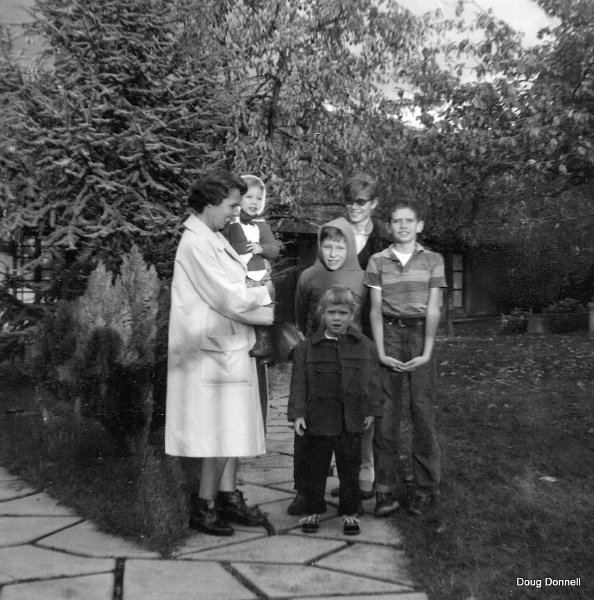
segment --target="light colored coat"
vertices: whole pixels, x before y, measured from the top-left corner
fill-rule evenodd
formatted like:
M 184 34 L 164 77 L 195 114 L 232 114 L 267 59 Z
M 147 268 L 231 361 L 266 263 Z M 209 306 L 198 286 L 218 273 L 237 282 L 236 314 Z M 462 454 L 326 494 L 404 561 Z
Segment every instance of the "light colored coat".
M 271 301 L 266 287 L 246 287 L 246 269 L 236 253 L 222 234 L 214 232 L 196 216 L 192 215 L 184 222 L 185 228 L 176 253 L 172 286 L 169 331 L 165 450 L 170 455 L 194 457 L 222 457 L 255 456 L 265 452 L 263 419 L 259 399 L 255 359 L 248 355 L 255 341 L 253 325 L 271 325 L 273 318 L 272 308 L 264 306 Z

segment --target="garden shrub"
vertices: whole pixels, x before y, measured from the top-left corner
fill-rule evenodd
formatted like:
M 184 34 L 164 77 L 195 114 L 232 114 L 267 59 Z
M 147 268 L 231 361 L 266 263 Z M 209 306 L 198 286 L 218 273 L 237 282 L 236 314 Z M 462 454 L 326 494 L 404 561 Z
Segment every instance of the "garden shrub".
M 72 402 L 79 413 L 97 420 L 113 435 L 117 445 L 122 449 L 139 450 L 146 440 L 153 404 L 152 379 L 155 357 L 158 301 L 160 285 L 154 267 L 147 266 L 138 248 L 134 246 L 123 258 L 119 274 L 114 276 L 101 261 L 90 275 L 85 293 L 77 300 L 59 302 L 53 315 L 44 320 L 27 355 L 27 367 L 35 381 L 48 384 L 62 399 Z
M 507 315 L 501 315 L 499 332 L 503 334 L 525 333 L 527 331 L 528 321 L 528 312 L 520 308 L 515 308 Z

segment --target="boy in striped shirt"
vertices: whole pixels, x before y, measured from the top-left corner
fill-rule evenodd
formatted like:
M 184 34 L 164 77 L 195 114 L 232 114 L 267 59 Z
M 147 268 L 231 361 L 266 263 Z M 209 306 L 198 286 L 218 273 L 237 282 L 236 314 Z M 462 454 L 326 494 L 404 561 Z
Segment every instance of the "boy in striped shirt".
M 370 289 L 371 310 L 370 315 L 372 333 L 378 350 L 384 399 L 383 416 L 377 420 L 374 437 L 376 497 L 375 516 L 380 517 L 388 515 L 397 510 L 399 503 L 395 495 L 399 465 L 399 433 L 405 380 L 408 380 L 413 431 L 412 455 L 415 484 L 413 493 L 408 500 L 408 510 L 419 516 L 435 506 L 440 478 L 440 461 L 435 429 L 436 370 L 433 350 L 440 317 L 442 289 L 446 287 L 443 258 L 440 254 L 430 251 L 416 241 L 424 226 L 419 207 L 412 201 L 406 200 L 393 205 L 389 225 L 394 241 L 389 248 L 372 256 L 367 267 L 364 282 Z

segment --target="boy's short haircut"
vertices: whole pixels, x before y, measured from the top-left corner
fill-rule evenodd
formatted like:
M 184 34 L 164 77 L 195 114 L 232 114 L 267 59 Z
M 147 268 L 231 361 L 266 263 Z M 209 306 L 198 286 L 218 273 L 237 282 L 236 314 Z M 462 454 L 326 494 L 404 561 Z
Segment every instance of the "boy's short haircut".
M 247 192 L 247 186 L 243 179 L 234 175 L 228 171 L 220 169 L 207 174 L 193 183 L 190 189 L 188 200 L 188 205 L 198 213 L 202 213 L 205 207 L 209 205 L 218 206 L 230 194 L 233 189 L 239 190 L 241 196 Z
M 321 315 L 326 308 L 331 305 L 348 305 L 351 309 L 352 314 L 356 314 L 359 306 L 356 296 L 351 289 L 345 286 L 332 286 L 321 297 L 317 307 L 318 318 L 322 316 Z
M 395 211 L 401 208 L 409 208 L 415 213 L 417 220 L 422 221 L 425 217 L 425 208 L 418 200 L 410 190 L 398 190 L 398 199 L 394 201 L 390 209 L 390 214 L 389 212 L 390 219 Z
M 368 198 L 371 201 L 377 198 L 378 186 L 377 181 L 369 175 L 365 173 L 360 173 L 346 179 L 343 184 L 343 193 L 345 202 L 356 200 L 361 194 L 365 194 Z
M 346 241 L 345 237 L 343 233 L 339 228 L 333 227 L 322 227 L 320 234 L 320 243 L 321 243 L 327 240 L 339 242 L 342 241 Z

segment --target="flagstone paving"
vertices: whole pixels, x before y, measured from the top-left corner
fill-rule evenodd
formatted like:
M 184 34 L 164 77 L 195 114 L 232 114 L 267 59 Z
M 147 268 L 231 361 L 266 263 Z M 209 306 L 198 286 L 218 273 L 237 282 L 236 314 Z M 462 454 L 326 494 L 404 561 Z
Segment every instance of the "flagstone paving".
M 345 536 L 336 513 L 337 499 L 327 494 L 328 512 L 321 516 L 320 529 L 316 534 L 304 534 L 298 526 L 299 517 L 288 516 L 286 510 L 294 495 L 292 477 L 293 433 L 285 418 L 288 393 L 288 367 L 273 368 L 270 378 L 270 406 L 267 421 L 267 456 L 242 461 L 239 478 L 240 487 L 249 503 L 258 505 L 268 518 L 268 527 L 234 526 L 234 536 L 220 537 L 195 534 L 165 559 L 125 540 L 103 533 L 43 492 L 32 488 L 0 467 L 0 600 L 154 600 L 319 600 L 325 598 L 336 600 L 427 600 L 427 596 L 411 578 L 399 533 L 389 521 L 372 517 L 373 500 L 364 501 L 366 513 L 361 519 L 361 535 Z M 336 477 L 328 477 L 327 492 L 338 484 Z

